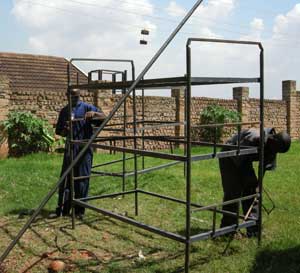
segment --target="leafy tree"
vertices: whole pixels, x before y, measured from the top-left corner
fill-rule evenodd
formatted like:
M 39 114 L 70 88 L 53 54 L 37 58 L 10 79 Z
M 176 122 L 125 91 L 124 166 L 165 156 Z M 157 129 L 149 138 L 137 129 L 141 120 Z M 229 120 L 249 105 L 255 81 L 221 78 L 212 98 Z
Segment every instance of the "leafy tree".
M 8 139 L 9 151 L 10 156 L 19 156 L 40 151 L 50 151 L 51 146 L 54 142 L 54 132 L 49 123 L 37 117 L 29 112 L 22 112 L 14 111 L 9 113 L 8 118 L 2 123 L 3 131 L 3 135 L 7 135 Z
M 240 115 L 237 111 L 226 109 L 226 108 L 216 104 L 212 104 L 208 106 L 201 112 L 200 117 L 201 124 L 219 124 L 231 122 L 237 122 L 241 120 Z M 223 126 L 220 126 L 216 128 L 214 127 L 206 127 L 201 129 L 201 133 L 200 133 L 203 140 L 212 142 L 214 139 L 215 133 L 216 135 L 216 141 L 219 142 L 222 138 L 224 131 L 224 130 Z

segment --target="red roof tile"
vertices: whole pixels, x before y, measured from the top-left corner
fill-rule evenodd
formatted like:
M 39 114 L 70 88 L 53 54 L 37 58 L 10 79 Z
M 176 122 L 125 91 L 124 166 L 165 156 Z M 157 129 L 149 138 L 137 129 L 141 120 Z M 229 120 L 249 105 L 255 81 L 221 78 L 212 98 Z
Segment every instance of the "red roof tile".
M 8 76 L 11 86 L 13 92 L 15 90 L 28 89 L 32 90 L 37 89 L 43 89 L 51 91 L 65 91 L 67 88 L 67 67 L 69 62 L 65 58 L 59 57 L 11 53 L 0 53 L 0 74 Z M 76 83 L 77 72 L 81 83 L 86 83 L 87 79 L 86 75 L 74 66 L 72 74 L 72 80 Z

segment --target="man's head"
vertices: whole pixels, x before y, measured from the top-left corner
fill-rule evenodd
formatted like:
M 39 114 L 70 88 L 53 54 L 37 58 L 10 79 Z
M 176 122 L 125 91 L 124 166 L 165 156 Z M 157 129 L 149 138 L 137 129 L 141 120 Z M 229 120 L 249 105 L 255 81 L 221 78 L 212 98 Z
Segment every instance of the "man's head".
M 76 106 L 80 98 L 80 89 L 72 89 L 71 92 L 71 98 L 73 108 L 75 106 Z
M 271 136 L 268 144 L 266 145 L 270 145 L 270 148 L 275 152 L 280 153 L 284 153 L 288 151 L 290 147 L 291 143 L 291 139 L 289 135 L 285 132 L 280 132 Z

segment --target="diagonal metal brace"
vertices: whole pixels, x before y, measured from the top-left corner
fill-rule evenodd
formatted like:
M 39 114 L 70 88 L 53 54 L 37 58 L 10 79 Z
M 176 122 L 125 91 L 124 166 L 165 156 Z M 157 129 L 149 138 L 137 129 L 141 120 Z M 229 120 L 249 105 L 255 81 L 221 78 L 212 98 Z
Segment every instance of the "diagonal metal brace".
M 181 21 L 176 28 L 170 35 L 158 51 L 152 58 L 136 79 L 129 89 L 115 106 L 110 113 L 90 139 L 86 145 L 82 149 L 62 175 L 56 184 L 53 188 L 42 201 L 38 207 L 19 232 L 14 239 L 4 251 L 0 258 L 0 263 L 2 263 L 32 223 L 39 214 L 40 212 L 50 199 L 56 192 L 61 183 L 62 183 L 66 177 L 81 158 L 89 147 L 106 125 L 109 122 L 120 107 L 125 101 L 138 84 L 143 78 L 152 66 L 157 60 L 177 34 L 180 30 L 203 1 L 204 0 L 198 0 L 194 5 Z

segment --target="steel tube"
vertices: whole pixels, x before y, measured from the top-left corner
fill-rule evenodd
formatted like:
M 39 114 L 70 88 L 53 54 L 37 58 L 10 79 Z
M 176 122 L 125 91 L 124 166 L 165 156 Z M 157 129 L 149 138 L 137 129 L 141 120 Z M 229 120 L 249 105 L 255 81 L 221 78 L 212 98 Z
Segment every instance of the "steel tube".
M 74 200 L 74 203 L 83 207 L 91 209 L 104 215 L 109 216 L 113 218 L 132 225 L 143 229 L 171 239 L 185 244 L 185 240 L 186 241 L 184 237 L 174 233 L 170 232 L 142 223 L 130 218 L 121 215 L 104 209 L 98 208 L 87 203 L 78 200 Z

